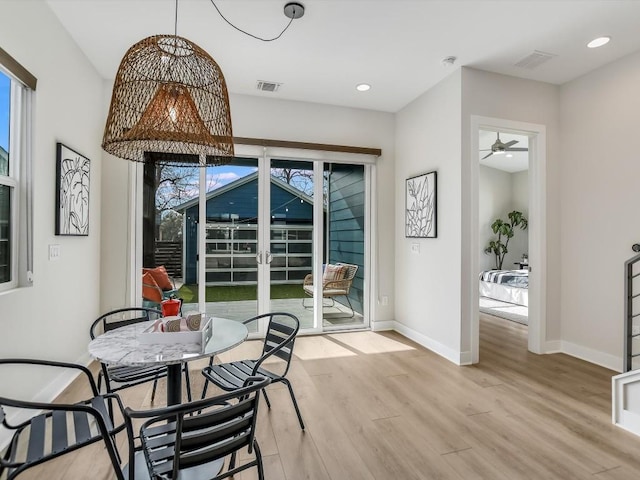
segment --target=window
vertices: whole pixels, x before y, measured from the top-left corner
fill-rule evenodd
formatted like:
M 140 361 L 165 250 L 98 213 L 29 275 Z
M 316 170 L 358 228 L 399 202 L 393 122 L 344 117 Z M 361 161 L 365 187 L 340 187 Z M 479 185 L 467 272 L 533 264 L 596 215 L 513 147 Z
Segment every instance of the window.
M 28 144 L 30 114 L 30 89 L 0 66 L 0 292 L 22 285 L 29 285 L 31 277 L 32 246 L 31 235 L 31 204 L 29 151 Z

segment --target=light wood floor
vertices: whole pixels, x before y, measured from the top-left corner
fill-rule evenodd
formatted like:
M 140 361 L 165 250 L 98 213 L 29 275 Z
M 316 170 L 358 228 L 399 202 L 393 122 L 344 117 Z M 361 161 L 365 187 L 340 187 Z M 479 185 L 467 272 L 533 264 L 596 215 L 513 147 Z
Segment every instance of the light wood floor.
M 259 422 L 259 436 L 268 480 L 402 480 L 453 479 L 457 480 L 572 479 L 617 480 L 640 478 L 640 439 L 611 425 L 611 378 L 613 372 L 561 354 L 539 356 L 526 352 L 526 327 L 488 315 L 481 315 L 481 364 L 460 368 L 394 333 L 347 333 L 299 338 L 296 347 L 297 357 L 290 374 L 308 430 L 301 432 L 285 387 L 278 385 L 268 387 L 273 406 L 270 412 L 263 402 Z M 100 480 L 113 478 L 105 451 L 99 446 L 93 446 L 59 459 L 23 478 Z M 149 405 L 149 385 L 123 392 L 124 401 L 134 407 Z M 248 342 L 223 356 L 223 360 L 250 355 L 256 348 L 255 343 Z M 85 391 L 73 385 L 63 396 L 65 401 Z M 257 478 L 252 470 L 234 478 L 244 480 Z M 196 364 L 192 365 L 194 383 L 200 382 Z

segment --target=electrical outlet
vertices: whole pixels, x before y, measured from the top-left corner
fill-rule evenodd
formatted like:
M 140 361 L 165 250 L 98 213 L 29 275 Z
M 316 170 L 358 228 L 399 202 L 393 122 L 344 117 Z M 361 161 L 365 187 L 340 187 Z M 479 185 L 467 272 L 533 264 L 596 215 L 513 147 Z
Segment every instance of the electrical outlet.
M 420 244 L 418 243 L 412 243 L 411 246 L 411 252 L 415 254 L 418 254 L 420 251 Z
M 383 306 L 387 306 L 388 304 L 388 300 L 389 300 L 387 295 L 383 295 L 385 296 L 382 296 L 381 303 Z

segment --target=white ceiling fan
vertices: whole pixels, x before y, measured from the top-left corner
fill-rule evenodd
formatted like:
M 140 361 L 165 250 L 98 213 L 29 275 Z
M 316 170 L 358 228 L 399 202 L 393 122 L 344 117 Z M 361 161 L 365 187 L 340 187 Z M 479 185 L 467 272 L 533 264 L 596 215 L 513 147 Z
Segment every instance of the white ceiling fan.
M 497 136 L 496 142 L 492 145 L 490 149 L 482 149 L 479 151 L 491 151 L 481 159 L 483 160 L 495 154 L 503 154 L 507 152 L 514 151 L 528 151 L 528 148 L 512 148 L 512 146 L 519 142 L 516 140 L 512 140 L 508 142 L 504 143 L 500 140 L 499 133 L 500 132 L 496 132 Z

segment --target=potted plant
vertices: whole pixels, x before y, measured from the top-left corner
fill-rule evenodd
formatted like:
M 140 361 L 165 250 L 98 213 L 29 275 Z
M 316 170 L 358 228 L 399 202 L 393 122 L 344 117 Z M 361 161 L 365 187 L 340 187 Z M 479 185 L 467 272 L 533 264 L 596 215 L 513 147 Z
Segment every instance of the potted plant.
M 491 240 L 484 251 L 487 254 L 495 254 L 496 268 L 501 271 L 505 255 L 508 253 L 508 245 L 509 241 L 514 235 L 516 226 L 522 230 L 526 230 L 528 226 L 528 221 L 521 211 L 513 211 L 508 214 L 508 222 L 500 218 L 495 220 L 491 226 L 493 233 L 497 235 L 497 239 Z

